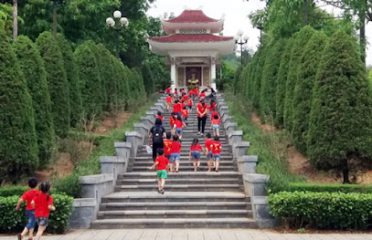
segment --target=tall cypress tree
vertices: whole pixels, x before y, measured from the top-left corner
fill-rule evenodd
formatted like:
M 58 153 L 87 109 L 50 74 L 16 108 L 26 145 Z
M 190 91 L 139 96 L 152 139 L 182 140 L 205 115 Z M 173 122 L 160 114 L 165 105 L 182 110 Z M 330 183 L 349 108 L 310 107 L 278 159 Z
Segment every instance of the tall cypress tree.
M 63 56 L 55 38 L 54 37 L 51 32 L 44 32 L 40 34 L 36 41 L 40 51 L 40 53 L 44 61 L 46 71 L 49 90 L 52 102 L 52 116 L 56 134 L 60 137 L 65 137 L 69 131 L 70 125 L 70 107 L 69 88 L 69 84 L 67 80 Z
M 88 41 L 78 46 L 74 53 L 75 61 L 77 65 L 79 74 L 82 103 L 84 113 L 84 117 L 90 120 L 95 116 L 100 115 L 102 112 L 103 107 L 102 96 L 101 80 L 100 73 L 97 60 L 96 55 L 92 46 L 95 43 Z
M 308 41 L 314 33 L 314 29 L 310 26 L 306 26 L 300 30 L 296 35 L 293 48 L 291 52 L 291 56 L 289 64 L 288 77 L 287 75 L 286 90 L 284 110 L 284 125 L 287 130 L 291 131 L 293 126 L 293 112 L 294 106 L 293 101 L 294 89 L 296 84 L 299 64 L 299 61 L 302 55 L 304 46 L 306 46 Z
M 35 125 L 39 154 L 38 154 L 41 166 L 47 166 L 52 155 L 55 143 L 55 136 L 51 108 L 51 101 L 48 88 L 48 83 L 46 77 L 46 72 L 44 67 L 44 63 L 36 46 L 27 36 L 19 36 L 13 46 L 15 52 L 22 71 L 25 77 L 29 92 L 32 98 L 32 103 L 35 114 Z
M 312 163 L 318 167 L 325 169 L 334 168 L 343 172 L 344 182 L 349 182 L 349 159 L 368 157 L 371 159 L 371 141 L 372 131 L 372 106 L 370 97 L 368 94 L 368 82 L 365 67 L 360 58 L 354 39 L 344 32 L 340 31 L 334 34 L 330 39 L 324 50 L 316 80 L 312 99 L 312 105 L 310 117 L 308 140 L 308 154 Z
M 81 94 L 79 84 L 79 80 L 77 68 L 73 56 L 73 51 L 71 45 L 68 41 L 62 34 L 58 34 L 57 37 L 58 43 L 62 53 L 64 61 L 64 68 L 65 66 L 67 80 L 69 84 L 70 111 L 70 123 L 72 127 L 76 127 L 81 120 L 82 116 L 82 109 Z
M 26 82 L 22 73 L 14 52 L 3 29 L 0 27 L 0 137 L 0 179 L 9 179 L 14 182 L 18 181 L 21 175 L 30 174 L 38 167 L 38 150 L 35 130 L 34 113 L 32 106 L 32 99 L 28 91 Z
M 320 32 L 316 32 L 310 39 L 305 48 L 302 56 L 299 63 L 299 67 L 298 72 L 297 81 L 294 92 L 294 106 L 293 127 L 292 134 L 294 143 L 301 152 L 306 153 L 306 137 L 308 130 L 309 117 L 311 108 L 312 93 L 315 79 L 322 53 L 327 42 L 327 37 L 324 33 Z
M 283 126 L 284 122 L 284 106 L 286 91 L 286 87 L 287 77 L 289 66 L 290 57 L 293 46 L 294 38 L 292 38 L 288 40 L 286 47 L 281 57 L 280 58 L 280 64 L 278 72 L 277 80 L 277 84 L 275 96 L 276 102 L 275 110 L 276 114 L 274 119 L 277 126 Z
M 254 70 L 254 74 L 252 77 L 252 86 L 251 90 L 253 91 L 252 94 L 252 102 L 254 106 L 254 107 L 259 108 L 260 100 L 261 83 L 263 72 L 263 68 L 265 64 L 266 60 L 267 48 L 266 44 L 263 44 L 258 51 L 257 58 Z
M 278 75 L 280 64 L 281 56 L 286 46 L 286 39 L 279 39 L 271 46 L 267 54 L 267 60 L 263 69 L 263 73 L 262 77 L 260 99 L 260 110 L 261 116 L 265 117 L 266 116 L 275 117 L 276 107 L 276 100 L 275 96 L 276 92 Z

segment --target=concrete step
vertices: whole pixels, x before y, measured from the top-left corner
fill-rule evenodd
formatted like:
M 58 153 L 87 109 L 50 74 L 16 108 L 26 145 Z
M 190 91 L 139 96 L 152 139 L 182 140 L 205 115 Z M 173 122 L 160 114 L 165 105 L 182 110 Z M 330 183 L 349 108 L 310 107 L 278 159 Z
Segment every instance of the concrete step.
M 229 192 L 237 191 L 239 192 L 243 190 L 243 186 L 240 184 L 217 184 L 219 185 L 212 183 L 205 183 L 203 184 L 179 184 L 175 185 L 171 184 L 166 184 L 165 190 L 168 192 L 169 191 L 176 192 L 174 191 L 181 192 L 191 192 L 202 191 L 206 192 L 207 191 L 211 192 L 222 191 L 231 191 Z M 115 187 L 115 192 L 124 191 L 157 191 L 157 185 L 155 184 L 131 185 L 125 184 L 121 184 L 116 186 Z
M 172 202 L 164 201 L 166 202 L 118 202 L 108 201 L 100 204 L 100 211 L 112 211 L 135 210 L 217 210 L 215 209 L 222 210 L 251 210 L 251 206 L 250 202 L 246 201 L 235 201 L 213 202 L 209 201 L 207 202 L 203 201 L 199 202 L 190 202 L 186 201 Z
M 137 219 L 99 219 L 92 222 L 91 228 L 96 229 L 107 229 L 130 228 L 257 228 L 256 222 L 251 218 L 173 218 L 169 219 L 165 218 L 139 218 Z
M 126 219 L 130 218 L 133 219 L 144 218 L 148 219 L 155 218 L 214 218 L 242 218 L 247 217 L 252 218 L 252 211 L 244 209 L 230 209 L 226 210 L 222 209 L 208 210 L 203 209 L 201 210 L 174 210 L 131 210 L 99 211 L 98 214 L 98 219 Z
M 187 179 L 189 178 L 180 179 L 169 178 L 166 182 L 167 186 L 169 185 L 173 185 L 194 184 L 201 184 L 205 183 L 222 184 L 243 184 L 242 179 L 240 178 L 215 178 L 212 180 L 208 178 L 201 178 Z M 142 179 L 122 179 L 122 178 L 116 181 L 116 185 L 127 184 L 137 185 L 156 184 L 158 179 L 154 178 Z
M 219 173 L 213 172 L 186 172 L 172 173 L 168 173 L 168 177 L 173 180 L 182 179 L 195 179 L 200 178 L 207 179 L 211 181 L 212 181 L 219 178 L 228 178 L 241 179 L 242 175 L 238 172 L 234 171 L 229 171 L 231 172 L 217 172 Z M 123 174 L 119 174 L 118 177 L 119 180 L 124 179 L 156 179 L 156 172 L 152 171 L 147 171 L 149 172 L 141 172 L 137 173 L 129 172 Z
M 146 166 L 133 166 L 131 169 L 132 172 L 140 171 L 141 172 L 146 171 L 150 171 L 148 167 Z M 233 166 L 220 166 L 219 171 L 232 171 L 237 169 L 237 167 Z M 184 165 L 186 166 L 180 166 L 179 171 L 194 171 L 194 169 L 193 167 L 189 165 L 190 166 Z M 206 166 L 200 166 L 199 171 L 207 171 L 208 169 L 208 167 Z
M 147 159 L 149 160 L 145 160 L 135 161 L 133 162 L 133 166 L 148 166 L 148 167 L 152 166 L 153 163 L 152 158 Z M 235 166 L 235 164 L 234 162 L 230 160 L 231 161 L 226 160 L 222 160 L 221 162 L 220 160 L 220 166 Z M 192 166 L 193 164 L 193 162 L 188 160 L 186 161 L 180 161 L 180 166 L 185 166 L 189 165 Z M 200 162 L 201 166 L 207 166 L 207 162 L 206 161 L 202 161 Z
M 139 157 L 131 158 L 130 157 L 130 161 L 134 161 L 132 162 L 134 163 L 138 161 L 152 161 L 151 156 L 137 156 Z M 232 156 L 222 154 L 221 157 L 220 162 L 223 161 L 228 161 L 232 162 Z M 185 162 L 190 162 L 188 154 L 184 154 L 186 155 L 181 155 L 180 162 L 184 161 Z M 201 155 L 201 161 L 206 160 L 206 156 L 205 155 Z

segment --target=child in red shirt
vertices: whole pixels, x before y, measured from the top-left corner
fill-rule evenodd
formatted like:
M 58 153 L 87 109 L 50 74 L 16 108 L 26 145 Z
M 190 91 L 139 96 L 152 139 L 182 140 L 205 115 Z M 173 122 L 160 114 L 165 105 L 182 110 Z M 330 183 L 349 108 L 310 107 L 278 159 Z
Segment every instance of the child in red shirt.
M 219 137 L 220 120 L 220 119 L 218 114 L 216 115 L 214 115 L 212 121 L 211 119 L 211 123 L 214 137 L 215 136 L 218 136 Z
M 49 222 L 49 217 L 50 211 L 54 211 L 55 210 L 55 206 L 53 204 L 53 198 L 50 194 L 49 196 L 50 185 L 48 182 L 45 182 L 41 183 L 39 188 L 40 190 L 39 194 L 35 196 L 33 200 L 32 199 L 32 204 L 35 208 L 35 215 L 38 225 L 38 231 L 35 239 L 38 240 L 40 239 L 47 227 Z
M 170 94 L 171 92 L 171 88 L 169 87 L 167 88 L 166 88 L 165 92 L 166 94 Z
M 218 172 L 219 170 L 219 163 L 221 156 L 220 156 L 221 154 L 222 146 L 219 140 L 219 137 L 217 136 L 215 136 L 211 148 L 212 146 L 212 151 L 213 159 L 215 163 L 215 171 Z
M 172 105 L 173 99 L 171 94 L 169 94 L 166 98 L 167 110 L 170 111 L 172 107 Z
M 213 167 L 213 162 L 212 147 L 213 141 L 210 133 L 208 133 L 206 134 L 205 143 L 205 152 L 207 159 L 208 168 L 208 172 L 210 172 L 212 167 Z
M 195 173 L 196 172 L 200 166 L 200 161 L 202 149 L 202 147 L 199 143 L 199 142 L 198 138 L 194 138 L 192 144 L 190 148 L 190 153 L 189 155 L 190 161 L 193 160 L 193 165 Z
M 212 99 L 209 106 L 209 111 L 212 112 L 216 111 L 217 107 L 217 103 Z
M 160 119 L 163 123 L 163 119 L 164 117 L 160 111 L 159 110 L 155 116 L 155 119 Z
M 180 100 L 176 100 L 174 105 L 173 106 L 173 112 L 177 113 L 181 113 L 182 109 L 182 104 L 178 101 Z
M 182 120 L 181 116 L 179 114 L 174 122 L 174 127 L 176 135 L 178 135 L 178 136 L 180 140 L 182 139 L 183 127 L 187 126 L 186 125 Z
M 163 142 L 164 150 L 164 156 L 169 159 L 170 159 L 171 149 L 172 145 L 172 141 L 171 139 L 172 135 L 171 132 L 167 132 L 166 135 L 166 137 Z
M 181 143 L 180 143 L 178 135 L 174 135 L 171 149 L 171 158 L 170 156 L 171 169 L 173 172 L 173 165 L 175 165 L 175 172 L 178 172 L 179 168 L 179 163 L 181 155 Z
M 187 126 L 187 121 L 189 116 L 189 112 L 186 105 L 185 107 L 184 105 L 182 112 L 181 112 L 183 119 Z
M 177 114 L 173 112 L 170 117 L 169 120 L 169 122 L 171 130 L 171 134 L 174 135 L 175 135 L 175 128 L 174 130 L 175 121 L 177 118 Z
M 193 106 L 193 102 L 192 98 L 188 98 L 188 99 L 185 104 L 186 104 L 190 111 L 191 112 Z
M 33 232 L 35 227 L 36 221 L 35 215 L 34 208 L 31 203 L 35 196 L 39 195 L 39 191 L 35 189 L 38 183 L 36 179 L 31 177 L 28 181 L 29 190 L 23 193 L 23 194 L 19 199 L 16 208 L 18 212 L 22 203 L 25 202 L 25 214 L 27 218 L 27 223 L 24 229 L 21 234 L 18 234 L 18 239 L 22 239 L 28 232 L 29 238 L 29 239 L 33 239 Z
M 169 162 L 167 158 L 164 156 L 164 152 L 162 149 L 158 149 L 158 155 L 153 166 L 152 165 L 151 169 L 155 169 L 156 166 L 158 181 L 158 192 L 162 194 L 164 194 L 165 190 L 164 191 L 165 183 L 165 179 L 167 179 L 167 171 Z

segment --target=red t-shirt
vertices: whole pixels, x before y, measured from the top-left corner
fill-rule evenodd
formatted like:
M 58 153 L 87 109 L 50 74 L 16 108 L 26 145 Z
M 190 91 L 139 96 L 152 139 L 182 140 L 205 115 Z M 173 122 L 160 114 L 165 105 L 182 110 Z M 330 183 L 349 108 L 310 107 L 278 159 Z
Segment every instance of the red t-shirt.
M 173 129 L 173 127 L 175 123 L 175 118 L 172 116 L 170 116 L 169 123 L 170 121 L 170 125 Z
M 159 120 L 163 121 L 163 115 L 156 115 L 156 119 L 161 119 Z
M 171 154 L 172 140 L 168 139 L 164 139 L 163 143 L 164 147 L 164 155 L 167 156 Z
M 175 124 L 176 128 L 183 128 L 183 122 L 177 119 L 176 121 L 175 119 Z
M 219 141 L 217 142 L 218 141 L 213 141 L 212 145 L 211 146 L 212 154 L 220 154 L 221 152 L 222 146 L 220 142 Z
M 185 95 L 183 96 L 181 101 L 184 103 L 190 98 L 186 95 Z
M 189 113 L 187 109 L 183 109 L 182 112 L 182 116 L 185 118 L 189 117 Z
M 200 113 L 204 113 L 207 108 L 207 106 L 205 103 L 204 106 L 200 103 L 198 103 L 197 107 L 198 113 L 198 117 L 201 117 Z
M 210 138 L 208 139 L 206 139 L 205 142 L 205 147 L 209 153 L 210 150 L 211 152 L 211 148 L 212 146 L 211 145 L 213 144 L 213 140 Z
M 195 144 L 197 145 L 191 145 L 190 150 L 192 152 L 198 152 L 202 151 L 202 146 L 199 144 Z
M 166 98 L 166 102 L 170 104 L 171 104 L 173 100 L 171 96 L 167 96 Z
M 22 196 L 21 197 L 23 201 L 25 201 L 26 204 L 25 209 L 28 210 L 34 210 L 34 208 L 31 203 L 34 198 L 39 194 L 39 191 L 35 189 L 29 189 L 28 191 L 24 192 Z
M 39 192 L 39 194 L 35 196 L 33 200 L 35 204 L 35 217 L 41 217 L 48 218 L 50 213 L 49 207 L 48 206 L 53 204 L 53 200 L 52 196 L 49 195 L 41 192 Z
M 214 115 L 215 117 L 217 115 L 220 120 L 220 116 L 218 112 L 217 111 L 213 111 L 211 114 L 211 119 L 214 119 Z
M 157 170 L 166 170 L 169 163 L 168 159 L 164 156 L 158 156 L 155 161 L 156 162 L 158 163 L 157 168 Z
M 205 98 L 206 96 L 205 92 L 202 92 L 199 96 L 199 98 Z
M 175 104 L 174 104 L 173 108 L 173 112 L 178 113 L 180 113 L 182 110 L 182 104 L 181 103 L 177 103 Z
M 172 144 L 171 149 L 171 153 L 180 153 L 181 151 L 181 143 L 178 141 L 173 141 Z
M 218 105 L 214 102 L 215 103 L 210 104 L 209 109 L 211 112 L 215 111 L 217 106 Z
M 193 102 L 191 98 L 190 97 L 187 101 L 188 106 L 191 107 L 193 106 Z
M 211 122 L 212 125 L 220 125 L 220 119 L 212 119 Z
M 166 94 L 170 94 L 171 92 L 171 88 L 169 87 L 167 88 L 166 88 L 165 92 Z

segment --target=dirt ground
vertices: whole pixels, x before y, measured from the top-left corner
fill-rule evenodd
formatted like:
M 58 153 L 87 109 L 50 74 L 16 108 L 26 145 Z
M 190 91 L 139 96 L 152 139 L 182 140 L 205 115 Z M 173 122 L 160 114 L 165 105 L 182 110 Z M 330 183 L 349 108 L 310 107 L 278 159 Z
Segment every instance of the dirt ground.
M 67 152 L 57 152 L 55 158 L 56 159 L 52 165 L 48 168 L 40 171 L 36 171 L 35 176 L 41 181 L 45 181 L 50 179 L 53 177 L 58 177 L 58 178 L 70 175 L 74 168 L 73 160 L 74 156 Z M 109 134 L 112 129 L 118 128 L 127 122 L 130 117 L 133 114 L 129 112 L 121 112 L 117 114 L 105 117 L 91 132 L 97 134 L 104 135 Z M 67 140 L 69 145 L 69 149 L 73 148 L 73 152 L 78 155 L 79 160 L 87 159 L 95 147 L 93 143 L 89 141 L 81 141 Z
M 290 172 L 297 175 L 305 177 L 309 182 L 320 183 L 342 183 L 342 179 L 335 172 L 329 171 L 331 172 L 321 171 L 317 170 L 311 166 L 308 158 L 301 153 L 293 146 L 288 146 L 286 156 L 287 154 L 288 165 Z M 251 121 L 266 133 L 274 133 L 280 130 L 269 124 L 263 124 L 259 116 L 255 112 L 251 116 Z M 363 172 L 358 173 L 357 177 L 356 182 L 362 184 L 372 184 L 372 170 L 366 170 Z

